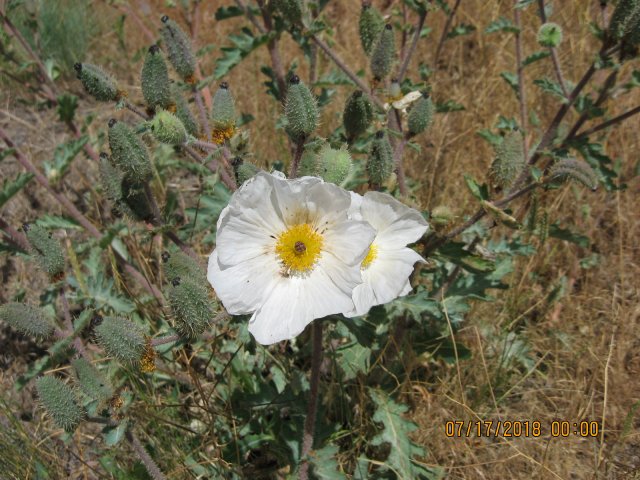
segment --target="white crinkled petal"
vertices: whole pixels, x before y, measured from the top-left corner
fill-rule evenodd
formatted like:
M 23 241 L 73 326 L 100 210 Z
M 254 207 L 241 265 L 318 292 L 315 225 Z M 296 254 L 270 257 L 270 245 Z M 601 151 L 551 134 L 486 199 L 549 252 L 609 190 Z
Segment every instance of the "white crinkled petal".
M 337 225 L 332 229 L 327 231 L 325 235 L 325 246 L 322 248 L 330 252 L 347 265 L 360 265 L 362 261 L 367 254 L 370 246 L 375 236 L 375 231 L 367 222 L 361 221 L 346 221 Z
M 348 210 L 347 214 L 348 218 L 355 220 L 363 220 L 361 212 L 361 208 L 363 197 L 360 195 L 352 191 L 349 191 L 351 199 L 351 203 Z
M 352 296 L 354 305 L 354 309 L 344 314 L 347 317 L 361 316 L 367 313 L 372 306 L 376 305 L 375 295 L 371 286 L 369 283 L 362 283 L 354 288 Z

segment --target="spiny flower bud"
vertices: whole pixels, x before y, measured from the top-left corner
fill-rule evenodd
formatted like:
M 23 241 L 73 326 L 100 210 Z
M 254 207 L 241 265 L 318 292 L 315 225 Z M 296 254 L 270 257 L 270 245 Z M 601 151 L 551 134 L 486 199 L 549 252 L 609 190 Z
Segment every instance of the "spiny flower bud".
M 183 94 L 176 84 L 173 84 L 171 89 L 172 97 L 176 105 L 176 115 L 182 122 L 188 133 L 196 138 L 199 133 L 199 126 Z
M 118 206 L 124 214 L 128 215 L 136 220 L 149 221 L 153 219 L 154 215 L 150 205 L 149 200 L 146 195 L 143 184 L 136 183 L 126 179 L 124 179 L 122 183 L 122 201 L 118 203 Z
M 318 124 L 319 115 L 316 100 L 307 86 L 301 81 L 297 75 L 292 75 L 290 79 L 285 104 L 285 113 L 288 123 L 288 129 L 291 134 L 298 138 L 307 136 L 315 130 Z
M 116 82 L 112 76 L 108 74 L 98 66 L 86 63 L 76 63 L 74 67 L 77 77 L 82 83 L 86 91 L 99 101 L 117 101 L 120 95 Z
M 168 296 L 175 322 L 175 329 L 181 336 L 192 340 L 198 337 L 207 327 L 213 318 L 214 314 L 215 305 L 213 301 L 209 299 L 208 290 L 205 283 L 196 282 L 189 279 L 183 279 L 176 277 L 172 281 Z
M 118 122 L 113 119 L 109 121 L 108 139 L 112 154 L 111 158 L 115 166 L 124 173 L 126 178 L 135 182 L 144 182 L 151 178 L 152 170 L 148 154 L 145 146 L 132 130 L 123 122 Z
M 368 2 L 369 3 L 363 3 L 359 20 L 359 35 L 363 49 L 367 55 L 370 55 L 372 49 L 384 27 L 384 21 L 380 12 Z
M 390 73 L 393 63 L 395 55 L 395 39 L 392 24 L 386 24 L 382 30 L 378 38 L 371 55 L 371 71 L 376 79 L 381 80 L 385 78 Z
M 123 196 L 122 189 L 122 183 L 124 174 L 112 165 L 111 161 L 106 153 L 100 152 L 99 169 L 102 187 L 108 199 L 115 203 L 121 200 Z
M 558 47 L 562 41 L 563 35 L 561 27 L 557 24 L 552 22 L 547 22 L 540 27 L 538 31 L 537 38 L 538 43 L 542 46 L 551 48 L 554 47 Z
M 289 23 L 294 24 L 300 23 L 302 18 L 302 0 L 272 0 L 272 3 L 275 8 Z
M 112 398 L 114 394 L 114 390 L 108 381 L 104 376 L 97 368 L 84 358 L 78 358 L 71 361 L 71 364 L 75 370 L 77 381 L 81 389 L 86 395 L 102 404 Z
M 158 107 L 163 108 L 167 108 L 172 104 L 169 79 L 167 66 L 159 47 L 156 45 L 152 45 L 146 54 L 141 74 L 141 85 L 143 95 L 148 106 L 154 109 Z
M 415 135 L 421 133 L 427 129 L 432 123 L 435 110 L 434 104 L 428 94 L 423 93 L 421 98 L 416 101 L 409 112 L 408 119 L 408 127 L 410 134 Z
M 64 272 L 65 264 L 65 259 L 63 249 L 59 241 L 43 228 L 37 225 L 30 225 L 26 228 L 24 228 L 27 238 L 32 248 L 33 253 L 41 267 L 49 276 L 50 278 L 54 278 L 60 275 Z
M 176 71 L 183 79 L 189 83 L 193 83 L 196 64 L 195 57 L 193 53 L 190 39 L 178 24 L 165 15 L 161 19 L 163 26 L 161 29 L 161 35 L 170 61 Z
M 179 250 L 171 253 L 165 251 L 162 255 L 164 277 L 170 280 L 177 278 L 190 279 L 196 283 L 207 284 L 206 274 L 204 269 L 194 258 Z
M 39 398 L 41 402 L 58 427 L 63 428 L 66 432 L 71 433 L 75 430 L 84 416 L 84 411 L 76 402 L 73 390 L 66 384 L 62 381 L 52 376 L 44 376 L 37 379 L 35 383 Z
M 254 164 L 250 162 L 242 160 L 241 158 L 236 161 L 232 162 L 235 172 L 237 181 L 240 186 L 246 181 L 256 175 L 256 174 L 262 170 Z
M 156 114 L 149 124 L 154 137 L 159 141 L 171 145 L 181 145 L 185 143 L 187 139 L 187 132 L 184 125 L 178 117 L 167 111 L 163 110 Z
M 442 205 L 434 207 L 430 214 L 431 220 L 435 225 L 440 225 L 445 226 L 451 222 L 455 217 L 453 212 L 448 206 Z
M 108 355 L 112 356 L 125 363 L 132 364 L 138 364 L 142 357 L 145 351 L 146 340 L 141 328 L 127 319 L 120 317 L 105 317 L 100 325 L 95 328 L 96 337 L 100 345 L 104 348 Z
M 319 176 L 327 182 L 333 183 L 339 185 L 346 179 L 350 172 L 352 166 L 351 157 L 348 151 L 345 147 L 338 149 L 331 148 L 329 144 L 325 144 L 321 149 L 318 158 Z
M 389 177 L 393 171 L 394 167 L 393 154 L 392 148 L 383 131 L 377 132 L 370 149 L 367 165 L 367 170 L 370 182 L 377 185 L 383 184 Z
M 525 167 L 525 159 L 522 135 L 519 131 L 510 131 L 503 139 L 502 143 L 496 147 L 496 156 L 490 168 L 489 176 L 493 184 L 504 189 L 509 189 Z
M 352 140 L 364 133 L 371 124 L 373 119 L 373 108 L 369 99 L 362 91 L 358 90 L 350 95 L 346 102 L 343 114 L 343 122 L 347 139 Z
M 211 116 L 213 129 L 212 134 L 213 141 L 221 145 L 226 140 L 231 138 L 235 131 L 236 114 L 235 107 L 235 101 L 229 90 L 228 82 L 222 82 L 219 87 L 214 96 Z
M 319 148 L 315 145 L 305 145 L 305 148 L 301 157 L 298 172 L 300 176 L 318 176 L 318 154 Z
M 0 306 L 0 319 L 16 330 L 24 334 L 40 338 L 46 338 L 50 336 L 54 330 L 54 326 L 52 321 L 46 313 L 41 308 L 26 304 L 12 302 Z
M 598 182 L 598 176 L 591 166 L 584 161 L 573 158 L 568 158 L 566 159 L 561 159 L 552 166 L 549 171 L 549 177 L 564 180 L 571 179 L 577 181 L 593 191 L 597 190 Z
M 610 35 L 616 40 L 620 40 L 632 32 L 634 25 L 637 29 L 640 22 L 640 0 L 619 0 L 613 12 L 609 26 Z

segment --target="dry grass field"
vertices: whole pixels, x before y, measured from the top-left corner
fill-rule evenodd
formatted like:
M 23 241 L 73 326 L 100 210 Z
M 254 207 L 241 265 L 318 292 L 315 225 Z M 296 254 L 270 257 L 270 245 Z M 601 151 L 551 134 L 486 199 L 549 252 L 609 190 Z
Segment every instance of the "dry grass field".
M 514 272 L 506 278 L 511 288 L 496 295 L 496 302 L 476 304 L 455 339 L 471 349 L 471 357 L 452 364 L 417 357 L 422 377 L 410 385 L 411 417 L 419 426 L 413 437 L 428 452 L 421 462 L 444 468 L 448 479 L 640 479 L 640 240 L 639 177 L 640 117 L 632 117 L 609 134 L 604 145 L 628 188 L 618 192 L 591 191 L 571 183 L 543 198 L 552 218 L 590 238 L 591 248 L 549 238 L 532 257 L 517 257 Z M 476 32 L 446 42 L 438 66 L 431 65 L 445 18 L 442 12 L 429 14 L 426 24 L 434 30 L 419 44 L 408 74 L 415 78 L 419 60 L 436 69 L 431 82 L 436 100 L 453 100 L 465 106 L 465 111 L 438 114 L 429 134 L 418 138 L 422 151 L 407 150 L 406 173 L 423 184 L 413 201 L 424 211 L 443 204 L 452 207 L 460 219 L 476 210 L 476 203 L 464 185 L 463 173 L 482 179 L 494 155 L 490 145 L 476 134 L 478 129 L 494 127 L 499 115 L 518 117 L 518 101 L 499 74 L 515 68 L 515 46 L 511 35 L 483 33 L 487 25 L 501 15 L 512 17 L 511 0 L 462 0 L 454 21 L 476 25 Z M 273 124 L 282 107 L 265 93 L 260 66 L 270 63 L 264 47 L 251 54 L 227 78 L 235 93 L 239 110 L 256 116 L 249 128 L 256 163 L 264 167 L 290 156 L 285 137 Z M 68 133 L 54 118 L 54 112 L 18 102 L 17 86 L 3 79 L 0 97 L 0 125 L 11 133 L 24 151 L 38 164 Z M 591 62 L 598 48 L 588 23 L 602 21 L 598 0 L 555 0 L 552 19 L 563 27 L 565 39 L 558 53 L 565 79 L 576 83 Z M 18 414 L 29 415 L 34 402 L 30 389 L 14 394 L 11 381 L 26 369 L 24 361 L 38 357 L 38 348 L 3 329 L 0 338 L 0 424 L 3 410 L 19 404 Z M 127 86 L 133 99 L 142 97 L 136 87 L 140 58 L 116 58 L 118 37 L 113 27 L 121 11 L 96 1 L 102 34 L 89 45 L 89 60 L 107 65 Z M 360 51 L 357 24 L 360 1 L 332 1 L 324 12 L 335 24 L 334 48 L 355 71 L 367 68 Z M 445 422 L 487 420 L 539 421 L 545 433 L 539 437 L 501 438 L 447 437 Z M 41 442 L 42 455 L 59 455 L 60 474 L 81 478 L 102 478 L 76 457 L 91 451 L 91 435 L 79 439 L 76 451 L 70 458 L 60 445 L 50 440 L 46 425 L 27 421 L 23 438 Z M 528 141 L 534 143 L 554 114 L 558 104 L 531 82 L 535 78 L 553 73 L 551 61 L 545 58 L 525 70 L 526 105 L 539 118 L 539 126 L 531 126 Z M 42 287 L 31 275 L 34 268 L 19 258 L 0 257 L 0 300 L 5 301 L 18 290 Z M 225 45 L 228 34 L 249 23 L 241 17 L 217 23 L 212 18 L 217 6 L 226 2 L 204 1 L 201 10 L 199 44 Z M 34 210 L 43 213 L 61 213 L 40 188 L 33 184 L 1 212 L 17 224 Z M 597 438 L 551 437 L 549 427 L 554 420 L 598 420 L 602 432 Z M 63 188 L 80 196 L 93 188 L 98 168 L 84 157 L 74 163 Z M 126 1 L 149 30 L 155 31 L 157 18 L 167 1 Z M 99 116 L 88 128 L 93 138 L 104 144 L 104 123 L 112 114 L 90 100 L 81 101 L 80 112 Z M 350 92 L 340 88 L 331 105 L 323 110 L 320 134 L 340 121 L 342 101 Z M 524 52 L 536 51 L 537 16 L 532 6 L 523 15 Z M 149 44 L 144 32 L 129 17 L 125 23 L 126 40 L 132 53 Z M 280 44 L 285 67 L 298 60 L 303 77 L 307 67 L 297 46 L 287 37 Z M 613 99 L 613 112 L 624 112 L 640 103 L 639 92 Z M 19 171 L 19 166 L 10 156 L 1 162 L 2 176 Z M 216 49 L 200 63 L 205 75 L 213 69 Z M 619 76 L 626 79 L 639 65 L 637 60 L 626 63 Z M 547 304 L 548 294 L 561 284 L 562 290 L 557 301 Z M 596 91 L 605 78 L 597 73 L 587 91 Z M 331 68 L 330 60 L 320 54 L 319 72 Z M 378 2 L 387 11 L 402 3 L 398 0 Z M 24 448 L 37 449 L 39 444 L 31 443 Z M 81 88 L 70 79 L 71 90 Z M 496 239 L 506 231 L 495 229 Z M 194 246 L 203 257 L 209 253 Z M 186 192 L 192 185 L 181 183 Z

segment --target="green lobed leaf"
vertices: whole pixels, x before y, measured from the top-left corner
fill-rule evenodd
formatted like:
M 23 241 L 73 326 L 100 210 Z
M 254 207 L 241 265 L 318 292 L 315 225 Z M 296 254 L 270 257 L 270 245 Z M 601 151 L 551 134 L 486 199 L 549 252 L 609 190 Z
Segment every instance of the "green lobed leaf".
M 346 475 L 339 470 L 339 465 L 336 460 L 336 457 L 339 451 L 338 447 L 334 445 L 329 444 L 321 449 L 310 452 L 309 456 L 315 477 L 320 480 L 336 480 L 347 479 Z
M 518 33 L 521 31 L 517 26 L 516 27 L 510 19 L 500 16 L 498 19 L 493 21 L 486 27 L 485 32 L 488 34 L 497 32 Z
M 13 180 L 5 179 L 3 182 L 0 192 L 0 208 L 15 195 L 26 185 L 27 185 L 34 175 L 30 173 L 19 173 Z

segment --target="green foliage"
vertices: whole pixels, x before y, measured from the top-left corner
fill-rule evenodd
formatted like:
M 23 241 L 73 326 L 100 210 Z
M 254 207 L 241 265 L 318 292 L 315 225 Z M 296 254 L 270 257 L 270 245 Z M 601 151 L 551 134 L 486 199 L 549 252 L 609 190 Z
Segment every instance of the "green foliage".
M 27 173 L 20 173 L 12 180 L 5 178 L 3 181 L 0 191 L 0 208 L 15 195 L 19 192 L 33 179 L 34 175 Z
M 71 361 L 78 383 L 82 391 L 90 398 L 96 400 L 101 404 L 105 403 L 113 397 L 114 391 L 108 380 L 104 376 L 97 368 L 85 359 L 81 357 Z
M 77 404 L 73 390 L 61 380 L 52 376 L 44 376 L 36 379 L 36 387 L 40 401 L 56 424 L 67 432 L 72 433 L 77 427 L 84 416 L 82 408 Z
M 511 20 L 501 16 L 496 20 L 490 23 L 485 29 L 485 33 L 505 32 L 512 33 L 518 33 L 521 31 L 513 23 Z
M 54 325 L 50 317 L 43 309 L 27 304 L 14 302 L 0 305 L 0 320 L 6 323 L 16 330 L 24 334 L 40 338 L 47 338 L 53 333 Z
M 117 84 L 114 78 L 100 67 L 89 63 L 76 63 L 74 66 L 77 78 L 81 81 L 86 91 L 96 99 L 100 101 L 116 101 L 119 96 L 119 92 Z
M 552 22 L 548 22 L 543 24 L 538 31 L 537 38 L 538 43 L 542 46 L 551 48 L 559 46 L 562 41 L 562 31 L 561 27 L 557 24 Z
M 619 0 L 617 3 L 610 20 L 609 27 L 609 33 L 615 40 L 621 40 L 632 35 L 640 23 L 640 2 L 637 0 Z
M 380 12 L 368 2 L 363 2 L 359 20 L 359 33 L 360 39 L 363 49 L 367 55 L 371 54 L 372 49 L 380 35 L 384 27 L 384 20 Z
M 41 267 L 48 275 L 52 280 L 64 272 L 65 262 L 64 251 L 59 241 L 43 228 L 38 225 L 33 225 L 25 224 L 23 227 L 32 250 L 33 255 Z
M 209 299 L 209 290 L 207 284 L 197 281 L 197 278 L 192 279 L 188 278 L 174 277 L 171 281 L 171 287 L 169 287 L 168 296 L 175 322 L 176 331 L 183 337 L 187 339 L 194 340 L 203 333 L 213 319 L 216 306 L 214 302 Z
M 144 334 L 141 328 L 127 319 L 120 317 L 105 317 L 99 326 L 95 328 L 95 332 L 98 343 L 104 348 L 108 355 L 114 357 L 120 361 L 127 364 L 138 364 L 144 354 L 146 342 Z
M 272 0 L 272 4 L 275 11 L 284 17 L 289 23 L 294 25 L 300 23 L 302 19 L 302 8 L 303 10 L 302 0 Z
M 123 173 L 126 180 L 132 183 L 144 182 L 150 179 L 152 174 L 152 167 L 146 147 L 126 123 L 117 121 L 113 119 L 109 121 L 109 128 L 108 133 L 109 145 L 112 153 L 111 158 L 114 165 Z
M 163 110 L 163 111 L 158 112 L 150 122 L 150 127 L 154 137 L 159 141 L 171 145 L 183 145 L 187 140 L 187 132 L 185 127 L 182 122 L 178 117 L 167 111 Z
M 148 106 L 153 109 L 158 108 L 166 109 L 172 104 L 170 84 L 167 66 L 161 51 L 157 45 L 152 45 L 147 51 L 141 73 L 141 85 L 143 95 Z
M 383 131 L 376 132 L 376 134 L 371 146 L 367 163 L 367 172 L 371 183 L 379 185 L 385 183 L 390 176 L 394 169 L 393 150 L 386 136 Z
M 313 467 L 313 472 L 316 478 L 320 480 L 340 480 L 348 478 L 344 474 L 340 472 L 339 466 L 336 460 L 336 457 L 338 453 L 338 448 L 333 445 L 328 445 L 323 448 L 310 453 L 310 462 Z
M 301 81 L 297 75 L 293 75 L 290 79 L 285 104 L 285 113 L 288 123 L 287 127 L 294 137 L 306 137 L 316 129 L 318 124 L 319 116 L 316 99 L 315 99 L 307 86 Z
M 371 71 L 375 78 L 382 80 L 390 73 L 393 65 L 396 53 L 395 50 L 395 37 L 392 25 L 390 24 L 386 24 L 379 35 L 371 54 L 370 65 Z
M 372 123 L 373 119 L 373 108 L 369 99 L 362 91 L 356 89 L 348 98 L 345 104 L 343 115 L 343 123 L 347 138 L 350 141 L 363 134 Z
M 235 45 L 232 47 L 220 47 L 224 55 L 216 61 L 216 66 L 213 75 L 215 79 L 220 79 L 224 77 L 246 57 L 256 49 L 267 42 L 269 38 L 267 35 L 254 36 L 253 32 L 248 28 L 243 28 L 241 34 L 229 34 L 228 39 Z
M 165 15 L 161 20 L 163 25 L 160 31 L 169 60 L 178 74 L 185 80 L 191 80 L 195 72 L 196 64 L 196 60 L 192 51 L 191 42 L 187 35 L 177 23 Z
M 53 162 L 44 162 L 43 166 L 45 171 L 45 174 L 50 183 L 56 184 L 60 181 L 71 165 L 79 153 L 83 150 L 89 139 L 89 137 L 84 135 L 75 140 L 71 140 L 65 143 L 60 144 L 55 148 Z

